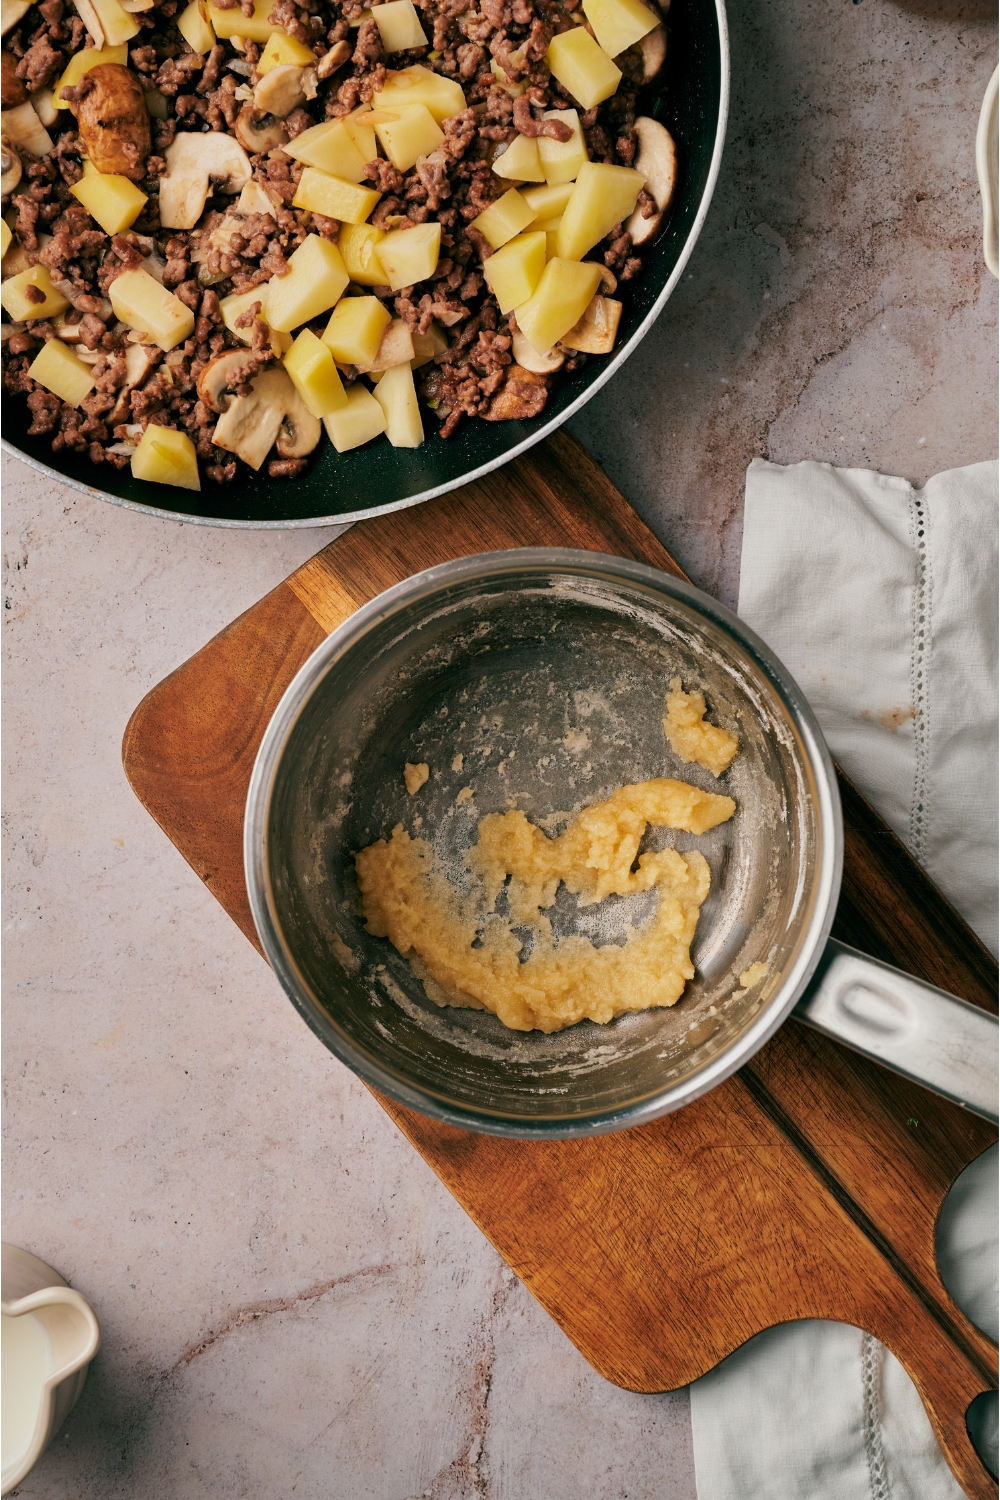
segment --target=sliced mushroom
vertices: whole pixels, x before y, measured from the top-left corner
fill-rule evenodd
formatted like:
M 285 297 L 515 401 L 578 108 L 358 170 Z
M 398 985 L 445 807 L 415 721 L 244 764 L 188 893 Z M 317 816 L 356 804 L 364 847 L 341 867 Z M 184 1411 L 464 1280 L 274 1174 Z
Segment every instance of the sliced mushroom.
M 341 40 L 334 45 L 320 60 L 317 69 L 319 79 L 326 79 L 348 62 L 352 55 L 352 47 L 348 42 Z
M 12 109 L 4 110 L 2 114 L 2 133 L 18 150 L 23 149 L 32 155 L 40 158 L 51 152 L 54 144 L 31 104 L 27 102 Z
M 165 228 L 192 229 L 203 212 L 211 182 L 217 190 L 227 194 L 238 194 L 251 178 L 251 166 L 244 148 L 230 137 L 220 132 L 211 131 L 203 134 L 189 132 L 178 135 L 164 153 L 168 171 L 160 180 L 159 208 L 161 225 Z
M 100 19 L 92 0 L 73 0 L 73 4 L 93 42 L 94 47 L 101 52 L 105 49 L 105 33 Z
M 258 366 L 258 358 L 248 349 L 227 351 L 210 359 L 197 378 L 197 395 L 214 412 L 221 414 L 225 412 L 233 399 L 242 399 L 234 397 L 230 387 L 249 377 Z
M 565 361 L 565 353 L 555 347 L 541 354 L 536 351 L 521 331 L 517 330 L 513 333 L 512 350 L 515 362 L 523 368 L 537 374 L 550 374 L 561 368 Z
M 17 153 L 7 141 L 3 140 L 0 150 L 0 192 L 4 195 L 12 193 L 20 181 L 22 174 L 22 163 Z
M 115 406 L 105 419 L 110 426 L 123 424 L 131 415 L 131 391 L 144 382 L 151 373 L 157 362 L 158 346 L 136 342 L 128 342 L 124 352 L 126 375 L 125 383 L 117 392 Z M 66 337 L 60 332 L 59 337 Z
M 258 182 L 251 180 L 243 188 L 238 201 L 233 207 L 232 212 L 238 215 L 245 216 L 256 213 L 274 216 L 275 206 L 265 190 Z
M 613 296 L 617 289 L 617 279 L 608 267 L 600 265 L 601 277 L 601 290 L 602 294 L 609 297 Z
M 235 130 L 237 139 L 246 150 L 254 154 L 270 151 L 287 143 L 288 135 L 283 123 L 271 115 L 259 115 L 249 103 L 241 111 L 236 121 Z
M 151 144 L 150 118 L 143 87 L 136 75 L 123 65 L 105 63 L 88 70 L 89 88 L 77 104 L 79 134 L 93 167 L 102 174 L 122 175 L 137 183 L 144 177 Z
M 642 83 L 647 84 L 657 77 L 663 66 L 666 58 L 667 41 L 665 27 L 661 24 L 645 35 L 637 45 L 642 57 L 643 66 Z
M 641 207 L 636 207 L 625 225 L 634 246 L 640 246 L 652 240 L 660 229 L 664 214 L 672 199 L 677 182 L 677 160 L 674 142 L 669 132 L 651 117 L 638 117 L 635 122 L 635 130 L 640 145 L 634 166 L 645 178 L 645 191 L 653 197 L 657 211 L 650 218 L 644 218 Z
M 485 415 L 487 421 L 530 419 L 540 414 L 547 401 L 547 377 L 514 363 L 508 367 L 503 387 L 494 396 Z
M 24 16 L 30 7 L 32 0 L 3 0 L 2 11 L 2 34 L 6 35 Z
M 582 318 L 561 340 L 562 346 L 576 351 L 594 354 L 607 354 L 613 351 L 622 309 L 622 302 L 597 294 L 591 300 Z
M 271 115 L 282 120 L 295 109 L 305 102 L 306 94 L 303 85 L 303 67 L 291 65 L 280 65 L 271 69 L 258 80 L 253 89 L 253 101 L 254 109 L 258 115 Z
M 28 95 L 23 83 L 16 73 L 17 60 L 11 53 L 4 51 L 2 55 L 2 86 L 0 86 L 0 103 L 5 111 L 28 102 Z
M 217 423 L 213 440 L 216 445 L 235 454 L 255 470 L 259 470 L 272 446 L 276 443 L 279 455 L 284 458 L 303 457 L 312 452 L 320 440 L 322 423 L 309 412 L 282 366 L 270 366 L 255 377 L 249 396 L 236 396 Z
M 370 366 L 357 365 L 358 373 L 382 373 L 395 366 L 413 361 L 415 353 L 411 331 L 403 319 L 397 318 L 392 320 L 383 333 L 375 358 Z

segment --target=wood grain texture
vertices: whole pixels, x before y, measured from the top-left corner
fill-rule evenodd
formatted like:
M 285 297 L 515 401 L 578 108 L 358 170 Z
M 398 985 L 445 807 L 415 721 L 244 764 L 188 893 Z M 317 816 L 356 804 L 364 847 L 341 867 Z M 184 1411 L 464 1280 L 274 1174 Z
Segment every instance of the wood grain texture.
M 957 1479 L 975 1500 L 996 1492 L 968 1440 L 963 1417 L 970 1400 L 995 1383 L 995 1348 L 957 1309 L 939 1280 L 934 1251 L 936 1215 L 952 1181 L 996 1136 L 987 1124 L 791 1022 L 736 1076 L 699 1101 L 652 1125 L 595 1140 L 531 1143 L 478 1136 L 433 1122 L 379 1096 L 383 1107 L 586 1358 L 610 1381 L 641 1392 L 671 1389 L 703 1374 L 749 1337 L 778 1322 L 810 1316 L 845 1321 L 873 1332 L 895 1352 L 915 1381 Z M 359 525 L 342 535 L 150 693 L 132 716 L 123 744 L 126 771 L 138 796 L 251 940 L 256 942 L 243 881 L 242 827 L 245 796 L 257 747 L 283 689 L 323 636 L 374 595 L 427 566 L 470 553 L 515 545 L 560 545 L 617 553 L 684 575 L 582 447 L 563 432 L 485 480 L 420 507 Z M 834 931 L 845 941 L 995 1010 L 996 968 L 991 957 L 847 779 L 841 778 L 846 822 L 844 891 Z

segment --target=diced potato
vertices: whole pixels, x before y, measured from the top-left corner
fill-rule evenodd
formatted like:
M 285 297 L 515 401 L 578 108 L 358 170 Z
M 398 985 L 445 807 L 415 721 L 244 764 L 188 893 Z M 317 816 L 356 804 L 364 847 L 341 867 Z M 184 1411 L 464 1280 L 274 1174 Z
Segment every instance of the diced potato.
M 538 182 L 544 181 L 545 175 L 540 158 L 538 141 L 519 134 L 493 164 L 494 173 L 508 180 Z
M 439 221 L 418 225 L 410 229 L 388 233 L 378 244 L 378 258 L 385 270 L 390 288 L 396 291 L 430 277 L 436 268 L 440 252 L 441 226 Z
M 432 323 L 427 333 L 423 334 L 412 332 L 412 339 L 414 350 L 414 357 L 411 363 L 411 369 L 415 370 L 427 364 L 448 347 L 447 340 L 442 330 L 438 324 Z
M 409 364 L 401 364 L 384 373 L 375 390 L 375 398 L 385 415 L 387 437 L 394 447 L 415 448 L 424 441 L 424 432 L 411 368 Z
M 67 109 L 71 106 L 60 98 L 62 87 L 73 87 L 78 84 L 84 73 L 97 66 L 104 64 L 128 65 L 128 49 L 126 45 L 119 45 L 98 50 L 93 48 L 85 48 L 74 53 L 54 89 L 54 102 L 57 108 Z
M 318 60 L 312 50 L 283 31 L 277 30 L 272 32 L 257 64 L 257 75 L 262 76 L 276 66 L 289 65 L 301 67 L 314 66 Z
M 370 368 L 374 362 L 384 333 L 391 321 L 391 315 L 376 296 L 343 297 L 334 309 L 327 327 L 322 336 L 322 341 L 332 352 L 333 357 L 341 362 Z
M 338 238 L 338 246 L 352 282 L 366 286 L 388 285 L 387 275 L 378 257 L 377 247 L 386 237 L 385 231 L 367 223 L 342 225 Z
M 317 235 L 308 235 L 305 241 L 288 259 L 292 270 L 286 275 L 273 277 L 268 284 L 267 303 L 267 320 L 272 329 L 289 332 L 323 313 L 338 301 L 350 279 L 337 246 Z
M 546 54 L 546 61 L 553 75 L 586 111 L 615 94 L 622 75 L 611 59 L 582 25 L 553 37 Z
M 404 172 L 414 166 L 419 158 L 433 152 L 444 140 L 443 132 L 425 105 L 419 104 L 409 107 L 377 111 L 374 115 L 376 136 L 382 145 L 388 158 L 399 171 Z
M 352 184 L 359 184 L 364 180 L 366 161 L 373 158 L 363 156 L 352 133 L 343 120 L 325 122 L 306 130 L 282 148 L 288 155 L 333 177 Z
M 131 459 L 131 472 L 137 479 L 200 491 L 201 487 L 194 444 L 186 434 L 176 430 L 150 424 L 146 429 Z
M 307 166 L 299 182 L 293 202 L 294 206 L 351 224 L 359 224 L 366 220 L 377 204 L 381 195 L 376 191 L 330 175 L 315 168 Z
M 574 133 L 567 142 L 559 142 L 546 137 L 539 138 L 537 143 L 539 155 L 546 182 L 552 186 L 574 181 L 581 167 L 588 159 L 586 144 L 577 110 L 554 110 L 545 112 L 543 118 L 561 119 Z
M 142 268 L 124 272 L 111 283 L 108 293 L 116 317 L 129 326 L 146 334 L 161 348 L 167 351 L 194 333 L 194 312 Z
M 210 3 L 208 7 L 208 19 L 212 25 L 218 38 L 222 39 L 240 36 L 260 44 L 266 44 L 272 34 L 284 28 L 270 24 L 268 17 L 274 6 L 274 0 L 254 0 L 253 15 L 248 17 L 243 12 L 241 5 L 237 5 L 230 9 L 222 9 Z
M 386 431 L 386 414 L 378 401 L 359 381 L 346 390 L 346 405 L 324 418 L 324 424 L 331 441 L 338 452 L 343 453 L 359 446 Z
M 3 282 L 0 292 L 0 304 L 15 323 L 53 317 L 70 307 L 69 301 L 53 287 L 47 268 L 40 264 L 36 264 Z M 42 301 L 31 300 L 25 291 L 30 286 L 43 295 Z
M 121 233 L 131 225 L 139 215 L 147 201 L 147 196 L 125 176 L 90 171 L 69 190 L 77 198 L 106 233 L 113 235 Z
M 220 309 L 224 324 L 240 341 L 248 345 L 252 344 L 252 326 L 238 327 L 237 321 L 253 303 L 259 302 L 261 307 L 258 317 L 266 323 L 266 298 L 268 282 L 246 292 L 228 296 L 220 300 Z
M 361 155 L 366 163 L 375 159 L 377 154 L 377 142 L 373 125 L 367 117 L 372 113 L 370 105 L 361 105 L 348 116 L 343 117 L 343 122 L 351 135 Z
M 602 49 L 613 58 L 637 43 L 658 25 L 658 16 L 640 0 L 583 0 L 583 10 Z
M 516 189 L 512 188 L 477 216 L 470 225 L 483 234 L 492 249 L 497 250 L 522 231 L 537 218 L 537 214 Z
M 623 304 L 619 301 L 596 294 L 591 300 L 583 316 L 573 328 L 560 339 L 563 346 L 586 353 L 607 354 L 613 351 Z
M 124 9 L 118 0 L 91 0 L 104 32 L 106 46 L 115 47 L 127 42 L 139 33 L 140 27 L 134 16 Z
M 556 185 L 544 185 L 523 189 L 521 195 L 536 214 L 538 222 L 561 218 L 573 190 L 573 182 L 567 182 Z
M 466 109 L 466 99 L 460 84 L 418 64 L 394 73 L 389 73 L 382 90 L 373 96 L 372 104 L 376 111 L 383 108 L 392 109 L 420 104 L 424 105 L 438 123 Z
M 346 395 L 330 349 L 308 329 L 303 329 L 284 358 L 284 367 L 311 414 L 318 418 L 322 418 L 346 405 Z
M 10 227 L 5 220 L 0 219 L 0 260 L 6 256 L 7 252 L 10 247 L 13 236 Z
M 601 281 L 601 266 L 590 262 L 579 262 L 555 258 L 548 261 L 534 291 L 528 300 L 516 308 L 517 325 L 534 349 L 541 355 L 553 347 L 583 316 Z
M 195 52 L 201 55 L 207 54 L 216 43 L 216 34 L 207 17 L 207 8 L 205 0 L 192 0 L 178 18 L 176 23 L 181 34 Z
M 546 236 L 541 232 L 528 232 L 510 241 L 486 261 L 483 268 L 485 278 L 499 305 L 501 312 L 505 314 L 527 301 L 542 277 L 545 268 Z
M 96 384 L 90 367 L 82 363 L 68 346 L 57 338 L 51 338 L 45 344 L 29 367 L 28 375 L 70 406 L 78 407 Z
M 588 162 L 582 166 L 559 225 L 558 253 L 563 259 L 580 260 L 583 255 L 630 215 L 644 183 L 643 175 L 628 167 Z
M 429 43 L 411 0 L 387 0 L 387 2 L 374 7 L 371 13 L 377 24 L 384 50 L 389 53 L 425 46 Z

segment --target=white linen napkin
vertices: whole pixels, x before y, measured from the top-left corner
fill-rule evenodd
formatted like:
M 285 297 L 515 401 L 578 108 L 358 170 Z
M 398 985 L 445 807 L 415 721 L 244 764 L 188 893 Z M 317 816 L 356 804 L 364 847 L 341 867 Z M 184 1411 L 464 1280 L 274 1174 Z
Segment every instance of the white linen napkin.
M 996 619 L 998 465 L 987 462 L 935 476 L 919 491 L 902 479 L 810 462 L 784 468 L 755 459 L 748 470 L 739 613 L 779 656 L 810 699 L 834 756 L 980 936 L 996 951 L 997 752 Z M 690 1389 L 698 1500 L 962 1500 L 914 1386 L 897 1360 L 872 1336 L 843 1325 L 814 1321 L 784 1324 L 753 1339 Z M 969 1318 L 997 1339 L 997 1153 L 995 1147 L 964 1172 L 946 1202 L 938 1229 L 938 1256 L 944 1282 Z M 975 1434 L 996 1473 L 996 1405 Z

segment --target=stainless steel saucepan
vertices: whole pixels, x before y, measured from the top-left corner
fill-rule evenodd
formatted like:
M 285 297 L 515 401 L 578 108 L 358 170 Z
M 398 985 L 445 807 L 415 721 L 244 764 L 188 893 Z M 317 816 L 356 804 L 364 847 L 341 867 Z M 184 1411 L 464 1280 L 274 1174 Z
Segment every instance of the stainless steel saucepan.
M 833 765 L 812 711 L 782 664 L 737 617 L 699 590 L 642 564 L 585 552 L 530 548 L 467 558 L 423 572 L 371 601 L 324 642 L 290 685 L 267 730 L 253 773 L 245 824 L 246 874 L 254 916 L 267 957 L 296 1008 L 330 1049 L 369 1083 L 408 1107 L 468 1129 L 516 1137 L 567 1137 L 617 1130 L 652 1120 L 695 1099 L 743 1066 L 790 1014 L 989 1119 L 996 1119 L 998 1021 L 971 1005 L 829 940 L 842 869 L 842 820 Z M 701 848 L 713 873 L 692 951 L 697 972 L 677 1006 L 622 1016 L 604 1027 L 586 1021 L 557 1034 L 511 1032 L 489 1013 L 438 1006 L 390 943 L 366 934 L 360 915 L 353 855 L 400 823 L 430 840 L 458 879 L 481 816 L 517 805 L 534 821 L 602 799 L 619 785 L 671 774 L 735 798 L 735 817 L 704 836 L 648 829 L 645 847 Z M 662 726 L 667 684 L 677 676 L 706 693 L 711 719 L 738 734 L 742 748 L 721 780 L 673 755 Z M 551 915 L 556 933 L 583 932 L 598 944 L 623 941 L 628 923 L 642 926 L 656 894 L 615 898 L 581 910 L 562 887 Z M 402 774 L 404 763 L 427 762 L 433 775 L 417 796 L 408 796 Z M 739 978 L 758 963 L 766 976 L 744 989 Z

